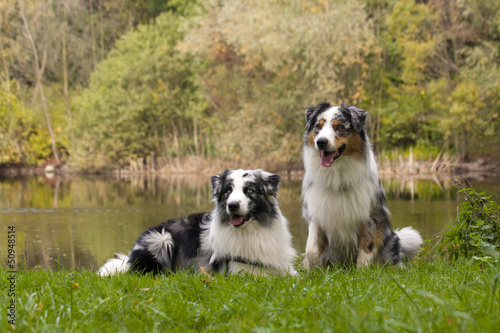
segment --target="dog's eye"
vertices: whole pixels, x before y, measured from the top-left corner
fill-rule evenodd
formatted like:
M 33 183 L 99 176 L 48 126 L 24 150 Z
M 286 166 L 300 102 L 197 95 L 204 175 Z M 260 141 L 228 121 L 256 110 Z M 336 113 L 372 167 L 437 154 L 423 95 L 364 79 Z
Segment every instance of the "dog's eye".
M 322 127 L 319 123 L 315 125 L 315 128 L 319 130 L 321 130 Z
M 226 194 L 230 194 L 232 191 L 231 187 L 230 189 L 229 187 L 225 192 Z
M 345 129 L 345 126 L 341 124 L 339 125 L 338 125 L 334 128 L 338 131 L 341 131 Z
M 246 190 L 247 194 L 250 194 L 254 192 L 252 188 L 247 188 Z

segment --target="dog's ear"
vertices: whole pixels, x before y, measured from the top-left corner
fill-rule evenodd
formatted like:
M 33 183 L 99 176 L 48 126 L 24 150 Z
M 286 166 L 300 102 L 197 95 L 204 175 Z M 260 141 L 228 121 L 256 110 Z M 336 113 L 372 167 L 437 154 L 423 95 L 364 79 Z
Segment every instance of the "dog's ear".
M 215 175 L 210 178 L 210 180 L 212 188 L 212 195 L 214 198 L 219 196 L 220 193 L 222 188 L 222 184 L 224 180 L 229 172 L 230 171 L 226 169 L 219 175 Z
M 305 112 L 306 122 L 307 122 L 306 127 L 308 131 L 309 131 L 312 125 L 312 121 L 316 115 L 319 111 L 329 107 L 332 106 L 328 103 L 324 102 L 312 107 L 308 107 Z
M 263 186 L 266 193 L 271 196 L 276 197 L 279 188 L 280 180 L 280 176 L 259 169 L 261 181 Z
M 212 195 L 213 197 L 217 197 L 219 194 L 221 189 L 220 176 L 221 175 L 215 175 L 210 178 L 210 180 L 212 188 Z
M 306 122 L 309 123 L 316 113 L 317 113 L 318 109 L 317 107 L 308 107 L 305 111 Z
M 351 109 L 351 121 L 355 130 L 359 133 L 364 129 L 368 116 L 368 111 L 356 108 L 355 109 Z
M 266 193 L 276 198 L 279 187 L 280 181 L 280 176 L 278 175 L 272 174 L 268 177 L 267 177 L 265 185 Z
M 360 109 L 354 106 L 350 105 L 349 106 L 344 102 L 343 101 L 339 109 L 341 112 L 349 114 L 351 121 L 352 124 L 355 130 L 359 133 L 363 130 L 367 120 L 368 116 L 368 111 Z

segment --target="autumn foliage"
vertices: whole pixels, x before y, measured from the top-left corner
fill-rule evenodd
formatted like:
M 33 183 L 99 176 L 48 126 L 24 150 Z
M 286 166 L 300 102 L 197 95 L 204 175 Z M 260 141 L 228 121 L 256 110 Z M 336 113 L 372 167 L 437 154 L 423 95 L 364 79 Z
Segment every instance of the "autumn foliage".
M 413 147 L 433 153 L 446 152 L 462 159 L 484 155 L 498 157 L 500 96 L 500 2 L 493 0 L 448 1 L 380 0 L 338 1 L 315 0 L 287 1 L 170 1 L 160 4 L 156 1 L 58 1 L 42 0 L 30 2 L 0 0 L 0 97 L 0 164 L 38 164 L 53 157 L 47 123 L 53 123 L 56 146 L 63 152 L 62 158 L 81 168 L 126 166 L 130 161 L 153 153 L 157 156 L 203 156 L 245 161 L 260 159 L 286 162 L 299 160 L 305 108 L 324 100 L 336 104 L 343 101 L 370 110 L 369 133 L 378 152 Z M 26 36 L 26 28 L 20 20 L 20 4 L 24 4 L 28 23 L 32 28 L 50 119 L 44 116 L 34 68 L 34 53 Z

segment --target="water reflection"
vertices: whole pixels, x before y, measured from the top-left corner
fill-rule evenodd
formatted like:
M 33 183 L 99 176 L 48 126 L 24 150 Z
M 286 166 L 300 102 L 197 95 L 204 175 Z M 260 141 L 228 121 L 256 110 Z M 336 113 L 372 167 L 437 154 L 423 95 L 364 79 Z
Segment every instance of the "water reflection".
M 0 182 L 0 239 L 6 239 L 8 226 L 16 226 L 16 244 L 17 262 L 30 268 L 39 266 L 48 269 L 56 269 L 61 266 L 68 269 L 81 268 L 96 269 L 115 252 L 128 252 L 141 232 L 148 226 L 156 224 L 167 219 L 182 216 L 190 213 L 212 209 L 210 185 L 206 176 L 159 177 L 150 176 L 122 178 L 76 177 L 61 178 L 57 176 L 50 179 L 38 177 L 22 179 L 5 179 Z M 459 200 L 456 184 L 447 178 L 437 179 L 394 178 L 382 180 L 385 188 L 394 227 L 411 225 L 420 230 L 425 238 L 430 238 L 454 218 Z M 301 217 L 300 182 L 283 180 L 278 197 L 283 213 L 289 219 L 295 247 L 302 254 L 306 242 L 307 228 Z M 485 189 L 498 201 L 500 196 L 499 188 L 500 179 L 484 183 L 474 184 L 476 188 Z M 5 248 L 0 254 L 2 263 L 6 263 Z

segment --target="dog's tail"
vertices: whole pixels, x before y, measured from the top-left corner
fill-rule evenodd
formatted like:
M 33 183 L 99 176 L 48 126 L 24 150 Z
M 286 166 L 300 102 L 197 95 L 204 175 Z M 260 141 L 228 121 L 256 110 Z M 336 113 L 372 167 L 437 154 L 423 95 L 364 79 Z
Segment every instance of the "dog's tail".
M 161 230 L 151 230 L 145 233 L 144 237 L 142 237 L 138 240 L 137 244 L 142 252 L 147 250 L 162 267 L 167 270 L 171 270 L 173 265 L 173 253 L 175 245 L 173 238 L 171 233 L 162 228 Z M 141 263 L 135 263 L 133 269 L 134 270 L 142 270 L 146 267 L 142 267 Z M 136 257 L 133 254 L 132 257 Z
M 422 245 L 423 241 L 420 233 L 411 227 L 404 227 L 406 228 L 395 230 L 396 233 L 400 239 L 400 243 L 402 251 L 402 259 L 406 261 L 411 259 L 417 256 L 419 252 L 419 250 Z
M 108 260 L 99 270 L 97 274 L 101 276 L 108 276 L 120 273 L 126 272 L 130 269 L 129 258 L 127 255 L 120 253 L 116 253 L 114 258 Z

